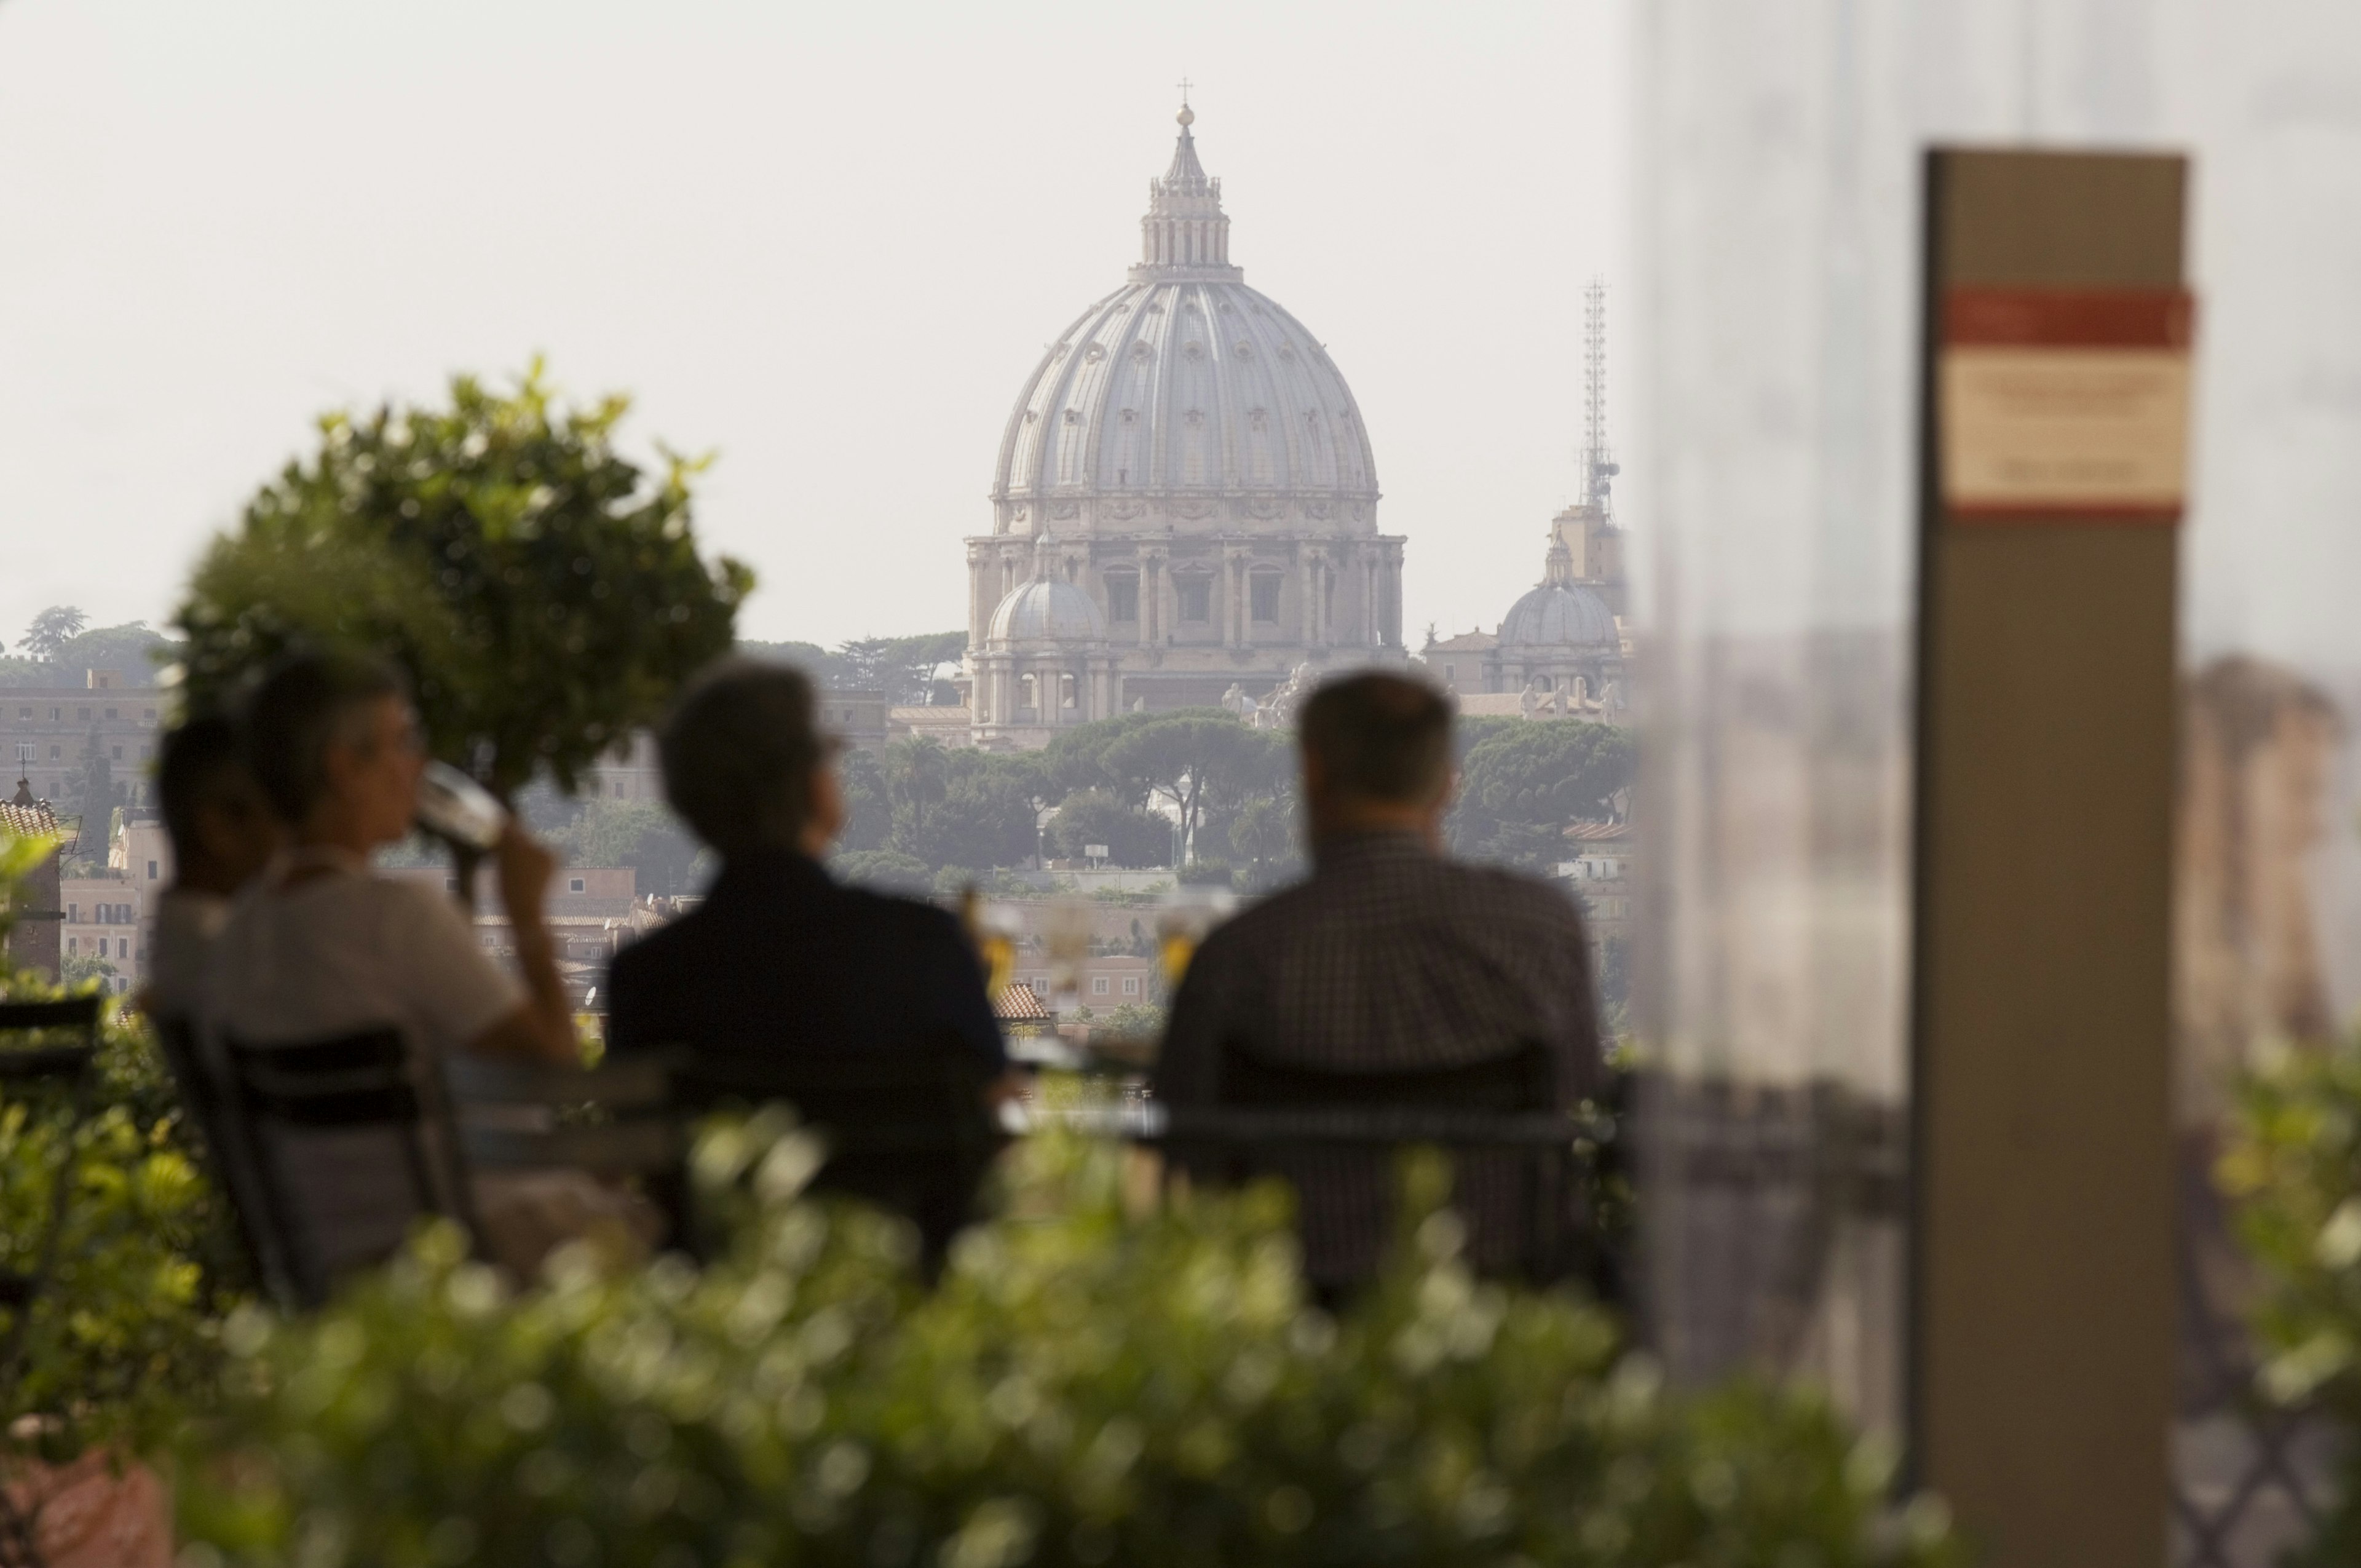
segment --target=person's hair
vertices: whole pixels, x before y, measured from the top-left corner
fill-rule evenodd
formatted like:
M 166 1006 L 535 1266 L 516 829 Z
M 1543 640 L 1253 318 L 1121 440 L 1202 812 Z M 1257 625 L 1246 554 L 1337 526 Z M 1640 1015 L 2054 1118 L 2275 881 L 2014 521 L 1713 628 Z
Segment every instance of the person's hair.
M 728 656 L 698 674 L 676 701 L 659 739 L 660 760 L 667 800 L 697 836 L 725 857 L 754 849 L 795 847 L 812 811 L 812 775 L 827 755 L 827 744 L 816 727 L 814 687 L 805 674 L 786 665 Z
M 243 727 L 247 762 L 272 810 L 285 824 L 301 825 L 327 791 L 325 755 L 332 743 L 361 744 L 368 740 L 368 710 L 386 697 L 407 698 L 409 687 L 398 668 L 383 661 L 351 653 L 306 652 L 287 654 L 270 665 L 245 705 Z
M 1299 741 L 1305 753 L 1319 758 L 1325 785 L 1339 797 L 1389 804 L 1422 803 L 1438 797 L 1449 785 L 1453 711 L 1444 693 L 1426 683 L 1399 674 L 1371 672 L 1334 679 L 1318 686 L 1299 715 Z
M 198 812 L 253 786 L 236 725 L 222 715 L 204 715 L 190 718 L 167 732 L 161 740 L 156 778 L 158 801 L 176 857 L 185 860 L 199 844 Z

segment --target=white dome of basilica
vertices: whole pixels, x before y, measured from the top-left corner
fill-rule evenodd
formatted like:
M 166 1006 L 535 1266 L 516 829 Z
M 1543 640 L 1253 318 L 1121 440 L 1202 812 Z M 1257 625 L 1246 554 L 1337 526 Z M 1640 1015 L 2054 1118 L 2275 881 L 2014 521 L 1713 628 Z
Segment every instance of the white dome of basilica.
M 1060 728 L 1130 711 L 1165 711 L 1270 693 L 1300 668 L 1400 663 L 1402 538 L 1378 532 L 1376 470 L 1359 408 L 1322 344 L 1285 309 L 1250 288 L 1231 258 L 1219 183 L 1201 165 L 1185 102 L 1168 171 L 1153 181 L 1128 282 L 1092 305 L 1049 347 L 1027 380 L 1004 429 L 991 487 L 992 532 L 967 538 L 969 642 L 962 680 L 975 745 L 994 749 L 1043 746 Z
M 1107 634 L 1104 620 L 1089 593 L 1070 583 L 1038 577 L 1015 588 L 995 610 L 989 630 L 992 642 L 1103 641 Z
M 1521 596 L 1501 622 L 1498 639 L 1501 647 L 1615 647 L 1620 642 L 1615 616 L 1601 597 L 1588 587 L 1568 583 L 1545 583 Z
M 1316 337 L 1281 306 L 1248 286 L 1228 258 L 1228 220 L 1220 210 L 1220 181 L 1204 174 L 1189 129 L 1194 115 L 1184 107 L 1171 170 L 1151 187 L 1151 211 L 1143 220 L 1144 255 L 1126 286 L 1095 302 L 1059 336 L 1025 386 L 1004 436 L 993 487 L 998 502 L 1079 494 L 1105 496 L 1190 490 L 1320 496 L 1327 504 L 1373 503 L 1378 493 L 1370 445 L 1350 390 Z

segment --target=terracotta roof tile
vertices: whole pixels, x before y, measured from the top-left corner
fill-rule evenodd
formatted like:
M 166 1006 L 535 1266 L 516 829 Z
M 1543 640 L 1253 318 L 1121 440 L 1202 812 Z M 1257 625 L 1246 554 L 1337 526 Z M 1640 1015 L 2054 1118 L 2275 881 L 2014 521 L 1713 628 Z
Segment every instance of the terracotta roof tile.
M 1047 1009 L 1029 983 L 1016 981 L 1004 988 L 993 1000 L 994 1017 L 1005 1023 L 1054 1023 L 1054 1014 Z

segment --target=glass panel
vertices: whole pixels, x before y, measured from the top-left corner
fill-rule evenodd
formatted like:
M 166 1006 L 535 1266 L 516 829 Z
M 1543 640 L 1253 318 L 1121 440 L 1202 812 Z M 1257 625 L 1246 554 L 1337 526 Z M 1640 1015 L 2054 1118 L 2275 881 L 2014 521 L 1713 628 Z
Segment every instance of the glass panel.
M 1750 1358 L 1819 1372 L 1860 1413 L 1888 1427 L 1899 1420 L 1902 1228 L 1874 1198 L 1896 1165 L 1905 1103 L 1910 603 L 1918 154 L 1931 141 L 2179 148 L 2195 155 L 2191 269 L 2201 299 L 2197 479 L 2183 549 L 2188 693 L 2177 970 L 2188 1241 L 2177 1552 L 2186 1563 L 2261 1563 L 2301 1530 L 2321 1450 L 2311 1429 L 2254 1422 L 2239 1406 L 2249 1359 L 2235 1321 L 2245 1277 L 2206 1179 L 2228 1073 L 2270 1035 L 2315 1033 L 2361 1003 L 2361 872 L 2346 707 L 2361 691 L 2361 629 L 2346 605 L 2361 558 L 2361 444 L 2353 440 L 2353 387 L 2361 386 L 2361 170 L 2350 113 L 2319 66 L 2361 51 L 2361 12 L 2319 0 L 2249 11 L 2106 0 L 1864 6 L 1839 0 L 1769 12 L 1677 1 L 1638 8 L 1638 280 L 1645 294 L 1634 374 L 1647 380 L 1629 500 L 1651 612 L 1651 812 L 1662 828 L 1640 1002 L 1645 1036 L 1669 1070 L 1650 1135 L 1652 1266 L 1663 1342 L 1676 1368 L 1694 1374 Z

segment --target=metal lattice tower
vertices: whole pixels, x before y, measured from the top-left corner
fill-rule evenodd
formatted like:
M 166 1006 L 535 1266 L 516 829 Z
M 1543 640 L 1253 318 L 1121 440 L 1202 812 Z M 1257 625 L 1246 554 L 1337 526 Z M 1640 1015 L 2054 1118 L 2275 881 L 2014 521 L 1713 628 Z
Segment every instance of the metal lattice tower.
M 1606 340 L 1603 279 L 1594 276 L 1585 292 L 1584 377 L 1585 439 L 1582 464 L 1585 504 L 1598 507 L 1604 515 L 1609 509 L 1612 478 L 1619 471 L 1606 441 Z

